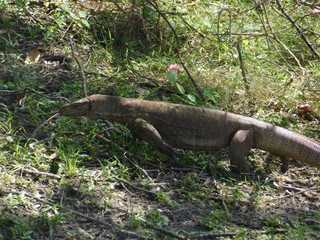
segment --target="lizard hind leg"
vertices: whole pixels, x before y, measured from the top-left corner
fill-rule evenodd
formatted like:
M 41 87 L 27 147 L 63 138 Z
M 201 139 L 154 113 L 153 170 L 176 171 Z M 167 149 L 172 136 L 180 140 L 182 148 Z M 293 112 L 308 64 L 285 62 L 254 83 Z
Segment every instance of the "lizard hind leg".
M 248 155 L 250 151 L 253 146 L 253 132 L 250 130 L 238 130 L 233 137 L 230 144 L 230 152 L 231 168 L 233 172 L 241 174 L 244 173 L 251 173 L 250 168 L 245 158 Z
M 175 153 L 172 147 L 165 142 L 162 138 L 160 134 L 155 127 L 148 122 L 143 119 L 139 118 L 138 118 L 128 124 L 127 126 L 134 136 L 135 137 L 142 139 L 146 141 L 151 145 L 156 148 L 161 152 L 169 156 L 170 157 L 175 158 Z

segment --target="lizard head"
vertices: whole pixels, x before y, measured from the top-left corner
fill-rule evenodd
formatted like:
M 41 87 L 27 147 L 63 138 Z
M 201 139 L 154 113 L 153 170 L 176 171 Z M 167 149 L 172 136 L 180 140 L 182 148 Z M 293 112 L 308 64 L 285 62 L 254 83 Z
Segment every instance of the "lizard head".
M 91 103 L 89 99 L 88 98 L 85 98 L 81 99 L 71 103 L 68 103 L 64 105 L 60 108 L 59 113 L 62 116 L 86 116 L 90 114 L 91 107 Z

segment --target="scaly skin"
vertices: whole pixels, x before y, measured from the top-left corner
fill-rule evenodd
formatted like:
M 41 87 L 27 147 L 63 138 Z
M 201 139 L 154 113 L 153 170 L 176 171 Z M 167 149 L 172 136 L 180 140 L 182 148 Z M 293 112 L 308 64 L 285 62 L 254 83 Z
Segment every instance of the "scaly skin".
M 215 150 L 230 145 L 230 154 L 231 162 L 236 172 L 243 173 L 250 172 L 249 166 L 246 162 L 245 157 L 249 152 L 251 148 L 255 148 L 264 150 L 282 157 L 287 157 L 307 163 L 310 165 L 320 168 L 320 144 L 313 140 L 304 136 L 277 126 L 251 118 L 227 112 L 205 108 L 160 102 L 123 98 L 104 95 L 93 95 L 62 106 L 59 113 L 63 116 L 84 116 L 115 121 L 125 125 L 136 135 L 170 156 L 174 155 L 172 147 L 176 148 L 194 150 Z

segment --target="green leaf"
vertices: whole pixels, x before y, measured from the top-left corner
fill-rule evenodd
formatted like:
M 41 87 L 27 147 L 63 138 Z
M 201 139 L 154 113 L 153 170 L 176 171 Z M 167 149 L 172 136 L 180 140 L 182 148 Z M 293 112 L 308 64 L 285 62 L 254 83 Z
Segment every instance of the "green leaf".
M 173 76 L 177 77 L 178 75 L 178 70 L 170 70 L 170 72 Z
M 71 12 L 69 12 L 71 18 L 78 20 L 80 19 L 77 15 Z
M 172 74 L 172 71 L 170 71 L 170 72 L 166 74 L 166 77 L 169 83 L 172 83 L 177 81 L 176 77 Z
M 15 0 L 15 3 L 22 7 L 25 6 L 25 2 L 20 0 Z
M 191 94 L 187 94 L 187 97 L 191 102 L 196 103 L 196 99 L 195 95 Z
M 90 28 L 90 26 L 89 22 L 85 19 L 81 19 L 81 22 L 85 27 Z
M 78 14 L 80 18 L 86 18 L 87 14 L 85 11 L 79 11 L 79 13 Z
M 66 4 L 61 4 L 60 8 L 65 11 L 70 13 L 71 11 L 70 7 Z
M 203 96 L 209 98 L 212 96 L 212 92 L 206 89 L 204 90 L 203 91 Z
M 186 92 L 184 87 L 177 82 L 176 81 L 176 85 L 180 93 L 184 95 Z
M 147 5 L 144 9 L 144 13 L 147 18 L 150 18 L 156 20 L 158 17 L 158 12 L 157 12 L 152 8 L 148 6 Z

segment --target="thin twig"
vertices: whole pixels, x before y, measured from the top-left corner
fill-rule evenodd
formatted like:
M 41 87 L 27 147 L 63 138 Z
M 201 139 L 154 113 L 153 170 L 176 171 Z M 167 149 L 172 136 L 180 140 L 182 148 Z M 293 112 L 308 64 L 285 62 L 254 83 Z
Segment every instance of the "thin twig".
M 121 178 L 115 177 L 127 191 L 131 194 L 132 194 L 127 188 L 125 185 L 126 184 L 135 189 L 136 190 L 140 191 L 152 196 L 154 198 L 156 197 L 156 193 L 145 189 L 143 188 L 138 187 L 126 180 Z
M 319 9 L 320 11 L 320 7 L 316 5 L 317 1 L 315 1 L 312 3 L 305 1 L 297 0 L 297 2 L 298 4 L 310 7 L 312 9 Z
M 154 225 L 148 222 L 143 219 L 139 218 L 139 221 L 143 222 L 146 226 L 162 233 L 169 236 L 176 238 L 180 240 L 186 240 L 189 239 L 185 237 L 181 235 L 180 235 L 168 230 L 162 228 Z
M 27 87 L 24 89 L 24 93 L 31 92 L 32 92 L 38 95 L 46 98 L 52 100 L 63 100 L 67 102 L 70 102 L 67 98 L 59 96 L 60 97 L 50 96 L 46 95 L 31 88 Z
M 276 37 L 275 36 L 275 40 L 284 47 L 289 54 L 293 57 L 300 68 L 303 69 L 303 68 L 299 60 L 289 48 L 280 40 Z
M 320 59 L 320 56 L 318 52 L 313 48 L 312 44 L 308 41 L 303 33 L 297 24 L 291 17 L 284 8 L 281 3 L 280 0 L 276 0 L 276 1 L 281 12 L 294 27 L 298 33 L 298 34 L 306 44 L 307 46 L 315 56 L 319 59 Z
M 189 238 L 190 239 L 214 239 L 220 237 L 232 237 L 236 235 L 238 233 L 234 232 L 232 233 L 207 233 L 191 235 Z M 277 230 L 262 230 L 249 232 L 253 235 L 271 234 L 284 234 L 288 232 L 288 230 L 284 230 L 281 229 Z
M 178 16 L 189 28 L 197 33 L 203 38 L 207 37 L 206 36 L 205 34 L 201 32 L 196 29 L 190 24 L 185 19 L 182 15 L 183 14 L 178 14 Z
M 296 187 L 287 185 L 280 185 L 276 184 L 274 185 L 278 188 L 283 188 L 294 191 L 295 192 L 291 194 L 293 195 L 287 195 L 281 196 L 275 199 L 277 199 L 277 200 L 293 196 L 294 195 L 303 194 L 305 197 L 310 198 L 310 196 L 306 195 L 305 192 L 310 191 L 316 191 L 320 190 L 320 187 L 303 188 Z M 274 199 L 273 200 L 274 202 Z
M 293 27 L 287 27 L 287 28 L 273 32 L 257 33 L 259 32 L 250 32 L 242 33 L 232 32 L 228 33 L 228 35 L 233 36 L 250 36 L 248 37 L 253 36 L 251 37 L 260 36 L 258 37 L 262 36 L 266 36 L 285 32 L 291 29 Z M 209 30 L 208 32 L 212 35 L 222 35 L 221 33 L 213 32 Z
M 4 92 L 6 93 L 1 93 L 1 96 L 5 96 L 20 95 L 32 92 L 38 95 L 46 98 L 52 100 L 62 100 L 68 102 L 70 102 L 67 98 L 59 96 L 58 97 L 46 95 L 42 93 L 37 91 L 34 89 L 27 87 L 22 91 L 24 92 L 16 92 L 12 90 L 0 90 L 0 92 Z
M 52 178 L 60 179 L 63 177 L 59 175 L 46 172 L 44 172 L 37 170 L 33 170 L 25 168 L 20 168 L 19 171 L 22 172 L 26 172 L 31 174 L 40 175 L 41 175 Z
M 88 95 L 87 86 L 84 72 L 81 65 L 79 61 L 75 55 L 75 53 L 73 43 L 71 39 L 68 41 L 70 41 L 70 45 L 72 53 L 73 58 L 75 59 L 79 68 L 80 74 L 82 79 L 83 93 L 86 98 Z
M 280 40 L 277 36 L 277 32 L 273 32 L 273 30 L 268 18 L 268 15 L 264 6 L 265 5 L 262 5 L 265 13 L 266 18 L 266 22 L 269 29 L 272 33 L 272 37 L 286 49 L 289 53 L 289 54 L 293 56 L 293 57 L 296 61 L 298 65 L 302 68 L 302 67 L 299 61 L 289 48 L 281 41 Z M 275 49 L 278 53 L 281 58 L 289 65 L 287 60 L 280 52 L 272 41 L 270 41 L 270 42 Z M 291 26 L 287 29 L 291 29 L 293 27 Z M 290 72 L 286 70 L 289 74 L 291 74 Z
M 239 59 L 241 72 L 246 91 L 246 95 L 248 95 L 249 87 L 247 78 L 245 69 L 243 60 L 242 55 L 242 54 L 239 41 L 236 42 L 236 46 L 238 53 Z
M 142 77 L 150 81 L 158 87 L 160 87 L 160 85 L 157 81 L 157 80 L 144 75 L 140 73 L 133 68 L 129 67 L 128 69 L 130 70 L 141 77 Z
M 217 33 L 218 43 L 220 43 L 223 41 L 220 39 L 220 35 L 226 35 L 226 33 L 220 33 L 220 22 L 221 16 L 223 12 L 223 11 L 227 11 L 229 14 L 229 30 L 228 36 L 230 36 L 229 32 L 230 33 L 232 29 L 231 30 L 232 25 L 230 24 L 232 24 L 231 13 L 229 9 L 227 8 L 223 8 L 222 10 L 221 8 L 221 12 L 220 10 L 218 14 L 217 25 Z

